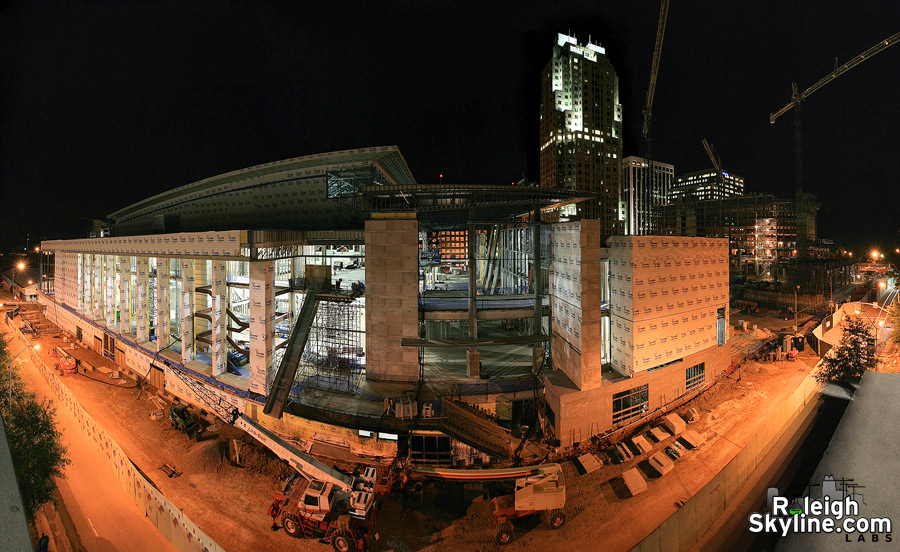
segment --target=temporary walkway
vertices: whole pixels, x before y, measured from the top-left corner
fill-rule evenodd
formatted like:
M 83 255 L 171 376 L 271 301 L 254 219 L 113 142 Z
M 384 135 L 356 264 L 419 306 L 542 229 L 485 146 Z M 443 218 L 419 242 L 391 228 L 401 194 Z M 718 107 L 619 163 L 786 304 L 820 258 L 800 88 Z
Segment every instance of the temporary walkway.
M 263 412 L 268 415 L 281 418 L 292 385 L 317 311 L 319 298 L 316 290 L 310 290 L 307 294 L 300 311 L 297 322 L 292 329 L 288 345 L 280 364 L 265 404 Z

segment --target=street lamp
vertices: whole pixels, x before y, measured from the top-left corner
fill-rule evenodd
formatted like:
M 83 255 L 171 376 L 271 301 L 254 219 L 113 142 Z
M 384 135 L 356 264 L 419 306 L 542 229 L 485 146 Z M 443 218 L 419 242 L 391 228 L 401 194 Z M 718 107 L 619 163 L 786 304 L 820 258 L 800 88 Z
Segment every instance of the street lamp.
M 11 408 L 12 402 L 12 380 L 11 375 L 12 367 L 13 363 L 18 356 L 27 349 L 32 348 L 35 350 L 40 350 L 40 343 L 35 345 L 27 345 L 14 356 L 10 361 L 8 366 L 9 380 L 9 405 Z
M 795 298 L 794 319 L 794 324 L 793 328 L 795 336 L 797 332 L 797 326 L 798 304 L 798 292 L 801 286 L 797 285 L 795 291 L 794 290 Z

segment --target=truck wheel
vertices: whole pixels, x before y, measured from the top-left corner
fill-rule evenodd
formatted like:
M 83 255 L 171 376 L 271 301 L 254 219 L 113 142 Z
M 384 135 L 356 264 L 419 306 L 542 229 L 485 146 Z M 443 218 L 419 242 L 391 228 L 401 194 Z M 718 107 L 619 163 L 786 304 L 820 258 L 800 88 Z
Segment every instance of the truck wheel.
M 337 533 L 332 540 L 332 546 L 336 552 L 349 552 L 354 549 L 353 543 L 348 537 L 345 533 Z
M 201 430 L 197 430 L 194 435 L 194 438 L 196 442 L 200 442 L 202 438 L 202 432 Z
M 298 521 L 294 518 L 289 516 L 284 518 L 282 523 L 286 533 L 291 536 L 297 538 L 301 538 L 301 532 L 300 527 Z
M 513 528 L 510 522 L 505 522 L 500 528 L 497 533 L 496 538 L 496 542 L 501 545 L 509 544 L 513 539 Z
M 563 510 L 559 509 L 551 511 L 549 519 L 549 524 L 550 528 L 555 530 L 561 528 L 565 524 L 566 520 L 566 516 Z

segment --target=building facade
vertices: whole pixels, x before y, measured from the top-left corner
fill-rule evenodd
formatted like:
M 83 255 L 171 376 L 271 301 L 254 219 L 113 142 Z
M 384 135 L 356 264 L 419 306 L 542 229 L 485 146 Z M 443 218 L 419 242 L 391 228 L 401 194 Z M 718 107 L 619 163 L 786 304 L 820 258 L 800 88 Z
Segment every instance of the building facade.
M 659 233 L 659 206 L 666 204 L 674 178 L 674 165 L 648 160 L 635 156 L 629 156 L 622 161 L 622 191 L 626 208 L 626 232 L 630 235 L 650 235 Z
M 601 221 L 604 235 L 622 234 L 623 230 L 620 185 L 620 167 L 622 147 L 622 108 L 619 98 L 618 77 L 603 48 L 590 42 L 582 47 L 574 37 L 559 34 L 550 60 L 543 72 L 541 80 L 540 138 L 540 186 L 553 188 L 580 189 L 597 195 L 598 199 L 585 202 L 562 214 Z
M 728 367 L 732 359 L 727 330 L 729 326 L 728 243 L 725 239 L 691 238 L 659 236 L 615 236 L 602 243 L 587 220 L 554 228 L 554 253 L 550 279 L 555 301 L 552 341 L 555 370 L 544 377 L 546 406 L 556 437 L 564 447 L 627 426 L 712 384 Z M 574 298 L 572 302 L 560 301 L 557 296 Z
M 252 209 L 245 229 L 183 231 L 42 242 L 42 272 L 49 280 L 38 295 L 55 322 L 79 342 L 168 393 L 209 412 L 236 409 L 267 424 L 321 422 L 362 448 L 373 431 L 404 435 L 426 430 L 453 440 L 453 451 L 477 449 L 507 459 L 511 451 L 508 428 L 536 422 L 528 418 L 543 387 L 554 436 L 565 446 L 625 426 L 714 381 L 722 369 L 728 290 L 725 240 L 656 236 L 608 237 L 602 219 L 550 224 L 522 217 L 534 205 L 553 206 L 566 197 L 551 189 L 471 186 L 437 192 L 427 186 L 399 183 L 407 174 L 403 168 L 389 168 L 369 156 L 373 150 L 318 156 L 326 166 L 336 158 L 364 173 L 366 164 L 397 184 L 384 184 L 377 177 L 354 185 L 368 209 L 346 215 L 363 221 L 361 229 L 260 229 L 264 214 Z M 191 185 L 121 211 L 112 228 L 127 233 L 153 221 L 152 213 L 178 216 L 180 225 L 207 226 L 205 209 L 218 205 L 214 189 Z M 301 158 L 238 171 L 257 179 L 243 200 L 250 206 L 277 193 L 303 196 L 303 185 L 281 183 L 285 164 L 308 162 Z M 280 215 L 300 226 L 316 204 L 296 202 Z M 496 427 L 467 410 L 472 404 L 496 417 Z M 185 201 L 206 207 L 192 211 L 171 211 Z M 326 174 L 334 168 L 308 163 L 303 170 Z M 464 208 L 446 209 L 447 200 Z
M 771 280 L 775 277 L 774 264 L 780 261 L 800 258 L 798 232 L 805 232 L 806 243 L 815 243 L 816 215 L 818 204 L 810 194 L 805 194 L 805 201 L 799 202 L 794 198 L 780 198 L 770 194 L 753 194 L 745 196 L 736 196 L 725 199 L 696 201 L 692 200 L 677 201 L 660 208 L 660 234 L 677 236 L 725 237 L 729 239 L 730 263 L 732 271 L 765 280 Z M 798 218 L 804 223 L 798 226 Z
M 701 200 L 724 199 L 744 195 L 744 178 L 729 172 L 719 172 L 714 169 L 690 172 L 678 177 L 669 190 L 668 197 L 669 203 L 679 200 Z

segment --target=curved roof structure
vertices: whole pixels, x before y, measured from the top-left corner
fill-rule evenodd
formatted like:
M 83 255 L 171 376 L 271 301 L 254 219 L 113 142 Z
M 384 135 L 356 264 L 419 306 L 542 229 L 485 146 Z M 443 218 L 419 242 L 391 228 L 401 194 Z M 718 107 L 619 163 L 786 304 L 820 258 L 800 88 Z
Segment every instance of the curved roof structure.
M 157 232 L 276 228 L 281 229 L 316 230 L 361 227 L 363 214 L 359 200 L 359 188 L 363 186 L 392 186 L 415 187 L 415 180 L 397 146 L 382 146 L 317 154 L 268 163 L 234 171 L 188 184 L 146 199 L 110 214 L 117 235 L 147 234 Z

